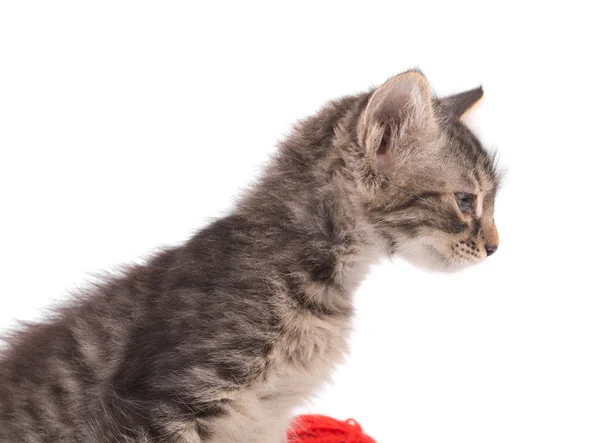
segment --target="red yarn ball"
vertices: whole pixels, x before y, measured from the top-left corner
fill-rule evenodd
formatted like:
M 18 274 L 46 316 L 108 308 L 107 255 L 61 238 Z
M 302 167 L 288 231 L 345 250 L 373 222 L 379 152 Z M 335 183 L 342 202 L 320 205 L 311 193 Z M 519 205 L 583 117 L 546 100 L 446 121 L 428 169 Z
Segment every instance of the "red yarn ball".
M 301 415 L 294 420 L 291 427 L 287 433 L 288 443 L 377 443 L 371 438 L 364 434 L 359 424 L 352 419 L 341 421 L 328 417 L 320 415 Z

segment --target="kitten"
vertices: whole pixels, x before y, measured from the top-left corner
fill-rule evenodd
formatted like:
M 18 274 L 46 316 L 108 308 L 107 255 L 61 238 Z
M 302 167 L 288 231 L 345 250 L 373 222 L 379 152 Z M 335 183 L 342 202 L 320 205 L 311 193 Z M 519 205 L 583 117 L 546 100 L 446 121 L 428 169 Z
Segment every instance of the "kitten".
M 10 340 L 0 360 L 0 441 L 4 443 L 109 443 L 113 442 L 232 443 L 282 443 L 291 413 L 331 376 L 332 370 L 344 358 L 353 310 L 352 294 L 372 263 L 384 255 L 397 254 L 420 266 L 448 271 L 477 263 L 495 252 L 499 242 L 493 216 L 498 177 L 493 159 L 459 118 L 484 94 L 480 88 L 442 99 L 434 98 L 426 78 L 419 71 L 408 71 L 391 79 L 373 91 L 332 101 L 315 115 L 297 125 L 255 187 L 247 191 L 232 213 L 204 228 L 182 246 L 163 251 L 143 265 L 132 266 L 58 310 L 52 318 L 18 332 Z

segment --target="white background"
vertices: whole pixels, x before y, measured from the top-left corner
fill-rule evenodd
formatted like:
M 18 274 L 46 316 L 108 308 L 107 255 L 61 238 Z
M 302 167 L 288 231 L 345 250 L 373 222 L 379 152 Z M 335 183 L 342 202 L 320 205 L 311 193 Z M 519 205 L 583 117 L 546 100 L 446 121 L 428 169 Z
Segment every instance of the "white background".
M 182 242 L 212 218 L 226 213 L 238 192 L 252 180 L 296 119 L 311 114 L 330 98 L 364 90 L 407 68 L 420 66 L 440 95 L 484 84 L 485 99 L 468 118 L 487 146 L 498 148 L 509 177 L 496 205 L 501 244 L 497 254 L 480 266 L 456 275 L 427 274 L 398 261 L 376 267 L 357 295 L 358 314 L 350 359 L 308 410 L 342 418 L 353 417 L 379 442 L 600 442 L 600 336 L 598 194 L 598 46 L 597 13 L 574 0 L 559 9 L 550 2 L 442 2 L 408 1 L 323 4 L 271 5 L 202 2 L 106 1 L 98 2 L 2 2 L 0 12 L 0 328 L 7 329 L 17 319 L 39 318 L 42 309 L 85 282 L 93 273 L 143 258 L 160 246 Z

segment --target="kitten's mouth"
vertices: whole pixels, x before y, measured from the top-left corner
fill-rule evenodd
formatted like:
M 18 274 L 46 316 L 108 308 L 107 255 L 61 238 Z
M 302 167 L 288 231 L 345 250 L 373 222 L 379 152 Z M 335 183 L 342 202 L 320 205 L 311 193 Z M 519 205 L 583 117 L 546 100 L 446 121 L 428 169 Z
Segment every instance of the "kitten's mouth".
M 441 251 L 433 245 L 427 245 L 428 251 L 437 262 L 440 268 L 446 271 L 457 271 L 466 267 L 477 264 L 481 262 L 480 258 L 475 259 L 471 257 L 466 257 L 453 251 L 448 254 Z
M 464 255 L 456 252 L 453 252 L 451 255 L 454 266 L 462 268 L 469 266 L 475 265 L 481 263 L 485 257 L 481 257 L 477 256 L 473 257 Z
M 463 266 L 468 265 L 472 265 L 480 263 L 485 259 L 485 256 L 481 256 L 481 255 L 472 251 L 466 251 L 459 248 L 452 248 L 451 256 L 453 257 L 455 262 L 462 264 Z

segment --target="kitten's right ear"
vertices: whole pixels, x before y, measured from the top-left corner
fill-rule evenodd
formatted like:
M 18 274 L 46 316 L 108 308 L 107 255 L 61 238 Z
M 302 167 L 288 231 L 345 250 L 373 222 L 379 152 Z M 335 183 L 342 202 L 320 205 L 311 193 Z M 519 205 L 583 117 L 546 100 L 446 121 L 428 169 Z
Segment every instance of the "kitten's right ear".
M 431 88 L 425 76 L 420 71 L 408 71 L 390 79 L 375 91 L 371 97 L 361 117 L 358 128 L 359 140 L 365 149 L 369 161 L 375 163 L 379 169 L 392 166 L 394 151 L 401 147 L 403 137 L 417 136 L 416 133 L 429 132 L 435 125 Z
M 458 119 L 460 118 L 482 98 L 484 94 L 482 86 L 450 96 L 443 98 L 439 100 L 439 105 L 453 116 Z

